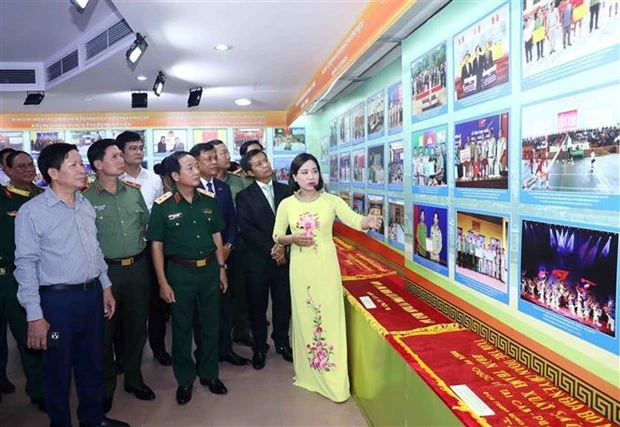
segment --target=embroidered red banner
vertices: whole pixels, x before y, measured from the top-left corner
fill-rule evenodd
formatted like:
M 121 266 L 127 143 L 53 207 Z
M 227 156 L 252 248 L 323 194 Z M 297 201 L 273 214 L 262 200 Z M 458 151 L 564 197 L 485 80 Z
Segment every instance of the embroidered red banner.
M 337 238 L 334 238 L 343 281 L 378 278 L 392 275 L 396 275 L 396 271 L 391 270 L 386 266 L 361 252 L 354 247 Z

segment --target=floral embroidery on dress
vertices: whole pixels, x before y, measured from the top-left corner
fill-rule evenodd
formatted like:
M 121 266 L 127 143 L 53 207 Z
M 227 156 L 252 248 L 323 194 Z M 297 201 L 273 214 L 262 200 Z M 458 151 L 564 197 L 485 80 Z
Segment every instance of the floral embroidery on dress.
M 296 228 L 302 231 L 302 234 L 306 237 L 315 237 L 315 231 L 319 229 L 320 223 L 318 214 L 314 214 L 309 212 L 307 212 L 300 215 L 296 224 Z M 314 243 L 313 248 L 316 252 L 318 248 L 315 240 L 315 245 Z M 300 251 L 302 249 L 300 246 Z
M 336 366 L 336 362 L 330 362 L 330 358 L 333 354 L 334 346 L 328 343 L 327 344 L 322 324 L 323 319 L 322 317 L 320 304 L 318 307 L 314 304 L 310 294 L 310 286 L 307 286 L 307 292 L 308 296 L 305 301 L 307 306 L 314 314 L 313 324 L 314 324 L 313 338 L 312 343 L 306 345 L 308 361 L 312 369 L 321 372 L 329 372 L 335 370 Z

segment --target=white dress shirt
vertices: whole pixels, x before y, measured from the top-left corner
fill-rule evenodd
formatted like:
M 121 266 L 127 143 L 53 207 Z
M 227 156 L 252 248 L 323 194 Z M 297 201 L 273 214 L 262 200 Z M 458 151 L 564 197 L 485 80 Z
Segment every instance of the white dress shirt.
M 273 185 L 273 181 L 271 181 L 267 184 L 265 184 L 259 181 L 256 181 L 256 182 L 263 192 L 273 212 L 275 213 L 275 203 Z
M 149 212 L 152 208 L 154 201 L 163 194 L 163 186 L 161 178 L 158 175 L 151 171 L 140 167 L 140 171 L 137 177 L 135 178 L 125 173 L 120 177 L 121 180 L 139 184 L 142 195 L 149 210 Z

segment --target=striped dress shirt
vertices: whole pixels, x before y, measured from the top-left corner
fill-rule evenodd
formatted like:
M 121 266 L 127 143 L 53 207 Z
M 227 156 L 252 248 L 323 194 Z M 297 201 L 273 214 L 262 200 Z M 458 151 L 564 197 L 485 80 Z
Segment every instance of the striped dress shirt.
M 39 287 L 56 284 L 80 284 L 98 277 L 104 289 L 112 285 L 107 273 L 108 269 L 98 243 L 95 222 L 95 210 L 81 193 L 76 192 L 75 207 L 70 207 L 59 199 L 49 186 L 45 192 L 22 205 L 18 212 L 15 223 L 15 263 L 16 269 L 14 275 L 19 285 L 17 296 L 20 303 L 26 310 L 28 322 L 43 318 L 40 302 Z

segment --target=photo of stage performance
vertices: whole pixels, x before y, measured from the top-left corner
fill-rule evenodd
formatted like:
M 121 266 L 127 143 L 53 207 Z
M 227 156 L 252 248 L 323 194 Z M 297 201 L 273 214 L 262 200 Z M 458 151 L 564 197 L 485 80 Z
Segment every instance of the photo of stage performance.
M 395 141 L 389 143 L 389 148 L 388 179 L 388 189 L 392 191 L 399 191 L 403 189 L 404 171 L 404 148 L 403 141 Z
M 388 243 L 392 246 L 401 250 L 404 250 L 405 238 L 405 223 L 404 200 L 399 198 L 388 198 Z
M 365 194 L 363 193 L 353 193 L 353 203 L 352 207 L 353 211 L 361 215 L 366 215 L 366 211 Z
M 208 142 L 215 139 L 219 139 L 225 143 L 227 142 L 227 128 L 222 128 L 220 129 L 197 129 L 193 131 L 193 141 L 194 145 L 201 143 Z
M 578 193 L 620 194 L 620 107 L 618 103 L 620 96 L 620 87 L 615 85 L 610 87 L 604 87 L 524 107 L 522 113 L 522 125 L 521 186 L 524 192 L 543 192 L 552 191 Z
M 384 154 L 384 145 L 376 145 L 368 148 L 367 160 L 368 158 L 367 173 L 368 183 L 369 187 L 383 188 L 385 183 Z
M 416 117 L 422 114 L 441 107 L 447 106 L 446 69 L 446 43 L 444 42 L 411 63 L 410 67 L 411 71 L 412 102 L 411 106 L 412 120 L 416 122 Z
M 605 231 L 560 224 L 552 224 L 526 219 L 522 219 L 521 250 L 520 300 L 537 306 L 612 337 L 616 336 L 615 323 L 618 288 L 618 232 Z
M 330 173 L 330 182 L 335 183 L 333 182 L 338 182 L 339 178 L 339 167 L 338 156 L 337 154 L 333 154 L 331 155 L 330 156 L 330 169 L 329 167 Z
M 265 137 L 265 129 L 233 129 L 234 153 L 235 158 L 240 158 L 239 149 L 244 142 L 252 140 L 258 140 L 261 145 L 266 149 L 267 147 Z
M 364 176 L 366 167 L 366 149 L 360 149 L 352 152 L 352 158 L 353 174 L 352 181 L 354 186 L 365 186 L 365 180 Z
M 356 106 L 351 110 L 352 132 L 352 144 L 358 144 L 364 142 L 365 138 L 365 106 L 363 102 Z
M 606 1 L 586 2 L 582 0 L 522 0 L 522 70 L 523 86 L 527 88 L 569 75 L 577 71 L 581 72 L 598 66 L 617 58 L 617 44 L 620 37 L 620 5 L 618 1 Z
M 349 183 L 351 180 L 351 156 L 350 151 L 346 153 L 341 153 L 339 157 L 339 181 L 345 183 Z
M 507 216 L 497 216 L 480 212 L 470 212 L 456 210 L 456 238 L 455 277 L 457 281 L 506 303 L 508 302 L 508 276 L 509 258 L 508 254 L 509 220 Z
M 415 203 L 413 206 L 413 261 L 426 267 L 442 274 L 448 277 L 448 209 L 444 207 L 432 205 Z
M 41 150 L 49 145 L 57 143 L 64 143 L 64 131 L 44 131 L 42 132 L 30 132 L 31 146 L 31 154 L 35 155 L 39 154 Z
M 456 187 L 480 188 L 489 189 L 508 189 L 508 158 L 509 112 L 491 115 L 456 124 L 454 135 L 454 148 L 456 169 L 455 180 Z
M 378 138 L 384 136 L 385 122 L 385 92 L 382 90 L 367 99 L 367 136 L 369 140 Z
M 400 81 L 388 87 L 387 91 L 388 101 L 388 134 L 393 135 L 402 132 L 403 120 L 403 102 L 402 81 Z
M 455 100 L 461 100 L 469 96 L 483 92 L 492 88 L 500 86 L 509 82 L 509 51 L 510 47 L 509 30 L 509 2 L 502 6 L 469 27 L 454 37 L 454 54 Z
M 447 175 L 446 171 L 447 163 L 446 155 L 447 125 L 440 125 L 432 128 L 416 131 L 412 133 L 412 184 L 416 193 L 416 187 L 447 187 Z
M 384 207 L 385 197 L 382 195 L 376 195 L 370 194 L 367 196 L 368 202 L 368 212 L 366 212 L 366 215 L 372 211 L 377 215 L 381 216 L 385 219 L 385 212 Z M 380 228 L 377 230 L 369 230 L 368 234 L 377 239 L 383 241 L 385 233 L 384 226 L 385 228 L 385 221 L 383 221 Z
M 273 149 L 274 153 L 280 152 L 287 153 L 304 152 L 306 148 L 305 136 L 306 134 L 305 128 L 275 128 L 274 130 Z
M 350 112 L 347 112 L 341 116 L 338 121 L 338 145 L 341 146 L 350 142 L 351 138 L 350 116 Z

